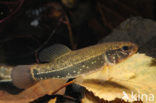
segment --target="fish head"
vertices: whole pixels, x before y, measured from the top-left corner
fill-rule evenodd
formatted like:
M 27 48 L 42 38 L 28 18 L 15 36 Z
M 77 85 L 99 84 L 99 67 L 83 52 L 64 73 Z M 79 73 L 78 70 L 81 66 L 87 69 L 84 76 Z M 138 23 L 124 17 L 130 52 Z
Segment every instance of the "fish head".
M 126 59 L 136 53 L 138 49 L 138 46 L 136 44 L 129 42 L 115 42 L 111 43 L 111 44 L 108 50 L 107 49 L 105 53 L 105 57 L 104 57 L 106 62 L 108 63 L 115 64 L 120 62 Z

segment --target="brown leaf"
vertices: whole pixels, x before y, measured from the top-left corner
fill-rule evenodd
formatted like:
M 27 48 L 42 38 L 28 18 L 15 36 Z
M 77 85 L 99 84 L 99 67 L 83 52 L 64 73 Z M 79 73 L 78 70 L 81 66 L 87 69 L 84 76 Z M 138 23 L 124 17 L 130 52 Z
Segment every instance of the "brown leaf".
M 8 93 L 4 91 L 0 91 L 0 103 L 29 103 L 29 102 L 34 100 L 38 98 L 47 94 L 51 94 L 61 87 L 63 85 L 66 83 L 66 80 L 62 79 L 50 79 L 46 80 L 43 80 L 39 82 L 33 86 L 25 90 L 17 95 L 13 95 Z M 64 91 L 66 90 L 63 89 L 59 91 L 58 94 L 64 94 Z
M 101 99 L 93 94 L 93 93 L 86 90 L 85 89 L 85 93 L 83 94 L 85 94 L 82 100 L 82 103 L 103 103 L 108 102 L 106 101 L 102 99 Z
M 106 100 L 102 99 L 101 99 L 93 94 L 93 93 L 86 90 L 85 93 L 83 100 L 82 98 L 82 103 L 130 103 L 128 102 L 127 102 L 121 99 L 115 98 L 115 100 L 111 101 Z M 137 103 L 143 103 L 141 102 L 134 102 Z

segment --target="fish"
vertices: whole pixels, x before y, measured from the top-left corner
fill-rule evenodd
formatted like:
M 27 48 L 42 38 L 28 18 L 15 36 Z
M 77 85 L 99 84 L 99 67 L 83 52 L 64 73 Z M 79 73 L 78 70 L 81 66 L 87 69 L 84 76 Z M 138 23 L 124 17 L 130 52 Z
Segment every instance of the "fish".
M 46 48 L 41 52 L 40 53 L 39 58 L 46 63 L 41 64 L 25 65 L 16 66 L 12 71 L 11 76 L 12 80 L 15 85 L 16 86 L 20 88 L 25 88 L 25 86 L 32 84 L 36 81 L 53 78 L 67 78 L 65 79 L 71 78 L 75 78 L 78 76 L 86 74 L 97 70 L 107 65 L 110 66 L 114 65 L 121 62 L 136 53 L 139 47 L 135 44 L 130 42 L 109 42 L 107 43 L 102 43 L 90 46 L 76 50 L 71 50 L 66 46 L 62 44 L 56 44 L 47 48 Z

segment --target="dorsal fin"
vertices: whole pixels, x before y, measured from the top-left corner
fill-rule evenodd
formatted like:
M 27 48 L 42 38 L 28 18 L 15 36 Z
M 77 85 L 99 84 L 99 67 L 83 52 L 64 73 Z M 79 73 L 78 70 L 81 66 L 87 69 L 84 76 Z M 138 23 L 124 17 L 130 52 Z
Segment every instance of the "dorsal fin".
M 39 52 L 39 60 L 42 62 L 48 62 L 55 59 L 60 56 L 71 51 L 68 47 L 62 44 L 55 44 L 53 45 L 48 47 Z

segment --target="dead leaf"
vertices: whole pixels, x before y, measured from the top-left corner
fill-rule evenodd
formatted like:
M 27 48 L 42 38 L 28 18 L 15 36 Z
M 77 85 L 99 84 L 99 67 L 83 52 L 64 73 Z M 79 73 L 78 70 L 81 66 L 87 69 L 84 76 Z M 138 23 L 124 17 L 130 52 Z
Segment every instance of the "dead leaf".
M 33 86 L 25 90 L 17 95 L 13 95 L 8 93 L 4 91 L 0 91 L 0 103 L 28 103 L 34 100 L 47 94 L 51 94 L 61 87 L 63 85 L 66 83 L 66 80 L 62 79 L 50 79 L 46 80 L 43 80 L 39 82 Z M 64 94 L 64 91 L 66 90 L 63 89 L 59 91 L 58 94 Z
M 110 101 L 102 99 L 101 99 L 98 97 L 94 95 L 95 94 L 89 91 L 85 90 L 84 96 L 82 100 L 82 103 L 130 103 L 128 102 L 127 102 L 121 99 L 117 98 L 115 98 L 115 100 Z M 134 101 L 136 102 L 132 102 L 135 103 L 143 103 L 140 101 Z
M 84 94 L 85 94 L 82 100 L 82 103 L 103 103 L 101 102 L 105 103 L 105 101 L 104 100 L 97 97 L 91 92 L 90 92 L 86 90 Z
M 56 103 L 57 98 L 56 97 L 48 101 L 48 103 Z
M 143 54 L 139 54 L 139 53 L 130 57 L 126 60 L 121 63 L 120 63 L 109 68 L 105 67 L 105 68 L 96 72 L 86 75 L 81 76 L 76 79 L 76 83 L 80 85 L 85 87 L 88 90 L 93 92 L 95 96 L 97 96 L 100 98 L 111 101 L 112 100 L 113 100 L 116 98 L 121 98 L 125 100 L 126 101 L 132 101 L 141 100 L 144 102 L 156 103 L 154 96 L 156 96 L 156 65 L 152 65 L 155 64 L 156 64 L 156 61 L 152 58 Z

